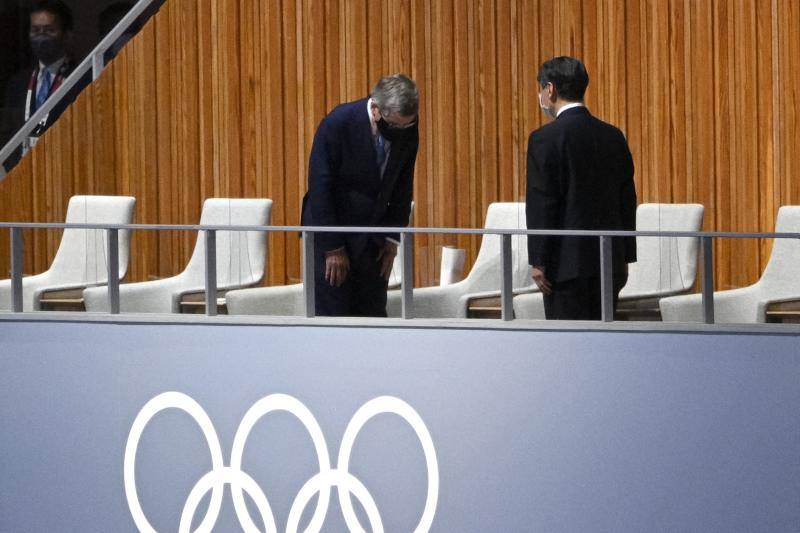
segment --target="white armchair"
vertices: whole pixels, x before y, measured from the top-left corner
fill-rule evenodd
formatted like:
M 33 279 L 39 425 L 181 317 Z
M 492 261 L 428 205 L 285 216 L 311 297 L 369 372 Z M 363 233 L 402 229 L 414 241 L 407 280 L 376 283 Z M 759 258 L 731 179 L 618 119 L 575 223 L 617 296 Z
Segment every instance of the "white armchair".
M 398 246 L 398 252 L 394 259 L 392 271 L 391 270 L 388 285 L 388 289 L 396 289 L 400 287 L 402 283 L 402 268 L 403 254 L 402 247 Z M 413 225 L 413 217 L 415 204 L 412 200 L 409 217 L 409 226 Z
M 760 279 L 754 284 L 746 287 L 714 293 L 714 307 L 715 323 L 755 323 L 766 322 L 766 310 L 768 305 L 784 301 L 800 299 L 800 242 L 794 239 L 774 239 L 773 246 L 769 261 Z M 660 299 L 660 307 L 663 320 L 671 322 L 703 322 L 702 299 L 701 294 L 691 294 Z M 775 232 L 800 233 L 800 206 L 784 206 L 778 210 Z
M 305 308 L 303 290 L 303 283 L 285 285 L 253 288 L 230 291 L 226 295 L 227 314 L 236 315 L 300 316 L 305 314 Z M 398 253 L 394 260 L 388 284 L 389 289 L 398 288 L 402 282 L 402 249 L 398 247 Z M 409 224 L 413 221 L 414 203 L 412 200 L 409 218 Z
M 23 311 L 39 310 L 42 293 L 47 291 L 75 289 L 108 283 L 107 264 L 107 232 L 103 230 L 66 229 L 63 233 L 57 252 L 48 270 L 40 274 L 23 278 Z M 65 223 L 129 224 L 132 222 L 136 198 L 120 196 L 74 196 L 69 200 Z M 130 234 L 126 229 L 119 232 L 119 279 L 124 278 L 128 267 Z M 11 280 L 1 280 L 0 285 L 0 310 L 11 310 Z
M 178 313 L 181 298 L 184 294 L 205 291 L 205 232 L 198 232 L 195 248 L 184 271 L 173 277 L 152 281 L 120 285 L 120 312 L 141 313 Z M 258 283 L 263 279 L 267 253 L 267 235 L 263 232 L 216 231 L 217 289 L 224 290 L 250 286 Z M 200 219 L 200 225 L 269 225 L 272 199 L 236 199 L 216 198 L 205 200 Z M 108 312 L 108 296 L 107 287 L 87 289 L 83 294 L 87 311 Z
M 226 295 L 226 301 L 228 314 L 235 315 L 301 316 L 305 314 L 303 287 L 302 282 L 295 284 L 253 288 L 230 291 Z M 390 277 L 390 288 L 394 282 L 398 287 L 402 278 L 401 270 L 402 266 L 401 251 L 398 251 Z
M 638 262 L 630 264 L 628 281 L 621 291 L 619 296 L 620 302 L 678 294 L 692 290 L 696 279 L 699 238 L 657 237 L 636 237 Z M 642 204 L 637 207 L 636 231 L 678 231 L 693 232 L 702 230 L 704 209 L 702 204 Z
M 484 235 L 475 263 L 465 279 L 450 285 L 415 289 L 413 293 L 413 316 L 421 318 L 443 318 L 466 317 L 469 299 L 487 297 L 499 295 L 501 280 L 501 238 L 497 235 Z M 488 208 L 484 227 L 495 229 L 525 229 L 525 203 L 492 203 Z M 527 255 L 527 238 L 522 235 L 514 235 L 512 239 L 512 263 L 513 287 L 515 292 L 534 290 Z M 401 295 L 399 291 L 394 291 L 389 294 L 387 305 L 388 316 L 393 317 L 401 316 Z
M 691 291 L 696 279 L 699 238 L 660 237 L 637 237 L 637 262 L 630 264 L 628 281 L 620 292 L 617 312 L 638 316 L 657 316 L 659 298 Z M 704 207 L 699 204 L 640 204 L 636 213 L 636 231 L 702 231 Z M 514 298 L 515 318 L 532 319 L 545 319 L 543 297 L 541 293 L 519 295 Z
M 456 283 L 463 278 L 463 273 L 466 257 L 466 250 L 448 246 L 444 246 L 441 251 L 440 274 L 439 286 L 444 286 Z

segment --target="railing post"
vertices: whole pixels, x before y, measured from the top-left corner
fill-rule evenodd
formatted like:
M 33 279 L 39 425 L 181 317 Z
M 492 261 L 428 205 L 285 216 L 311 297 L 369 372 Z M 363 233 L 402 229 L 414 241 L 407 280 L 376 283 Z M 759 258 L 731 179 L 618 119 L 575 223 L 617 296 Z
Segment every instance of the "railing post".
M 92 54 L 92 70 L 93 80 L 97 80 L 100 76 L 105 66 L 104 57 L 104 52 L 96 52 Z
M 111 314 L 120 314 L 119 279 L 119 229 L 107 229 L 108 245 L 108 251 L 107 274 L 108 289 L 109 309 Z
M 203 230 L 205 233 L 205 245 L 206 249 L 205 266 L 206 281 L 205 294 L 206 312 L 207 316 L 217 316 L 217 276 L 216 253 L 216 230 Z
M 703 266 L 702 287 L 702 302 L 704 322 L 711 325 L 715 322 L 714 311 L 714 285 L 713 272 L 714 268 L 713 247 L 713 238 L 709 237 L 701 237 L 702 247 Z
M 23 312 L 23 285 L 22 281 L 23 267 L 23 235 L 22 228 L 11 228 L 11 307 L 13 312 Z
M 413 279 L 414 275 L 413 266 L 413 234 L 405 233 L 401 233 L 401 250 L 402 256 L 401 267 L 401 287 L 402 319 L 409 319 L 413 318 Z
M 601 317 L 603 322 L 612 322 L 614 317 L 613 298 L 613 281 L 612 244 L 612 238 L 608 236 L 600 236 L 600 262 L 601 270 L 600 275 L 601 289 Z
M 509 321 L 513 319 L 513 287 L 512 264 L 512 243 L 510 234 L 501 234 L 501 315 L 503 321 Z
M 311 318 L 315 318 L 315 283 L 314 260 L 314 233 L 309 231 L 303 231 L 303 284 L 305 316 Z

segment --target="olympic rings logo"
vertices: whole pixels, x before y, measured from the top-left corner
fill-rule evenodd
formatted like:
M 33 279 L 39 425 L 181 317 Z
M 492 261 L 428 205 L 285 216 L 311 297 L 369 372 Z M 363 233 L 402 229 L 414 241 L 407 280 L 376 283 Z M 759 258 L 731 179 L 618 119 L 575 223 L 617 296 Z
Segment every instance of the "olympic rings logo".
M 229 466 L 224 466 L 219 438 L 207 413 L 194 399 L 180 392 L 165 392 L 148 401 L 136 417 L 129 433 L 124 456 L 124 485 L 128 506 L 134 521 L 140 532 L 155 533 L 140 505 L 135 478 L 135 462 L 138 445 L 145 427 L 156 414 L 165 409 L 174 408 L 186 412 L 198 423 L 209 445 L 213 469 L 199 479 L 190 492 L 181 514 L 179 533 L 188 533 L 200 502 L 205 494 L 212 492 L 207 512 L 196 532 L 209 532 L 215 524 L 221 509 L 224 485 L 229 484 L 237 517 L 245 532 L 259 531 L 245 503 L 244 492 L 248 494 L 254 502 L 268 533 L 278 532 L 268 499 L 254 479 L 241 470 L 245 443 L 253 427 L 263 416 L 276 411 L 286 411 L 299 419 L 309 433 L 317 454 L 320 471 L 304 484 L 292 503 L 287 523 L 286 533 L 296 533 L 302 513 L 315 494 L 319 493 L 317 504 L 306 533 L 315 533 L 321 531 L 330 501 L 330 488 L 337 487 L 342 512 L 350 532 L 365 532 L 353 508 L 351 495 L 355 496 L 366 512 L 372 533 L 384 532 L 377 506 L 365 486 L 348 471 L 351 452 L 358 433 L 369 419 L 381 413 L 393 413 L 404 419 L 414 430 L 422 445 L 427 469 L 428 490 L 423 513 L 414 533 L 429 532 L 435 514 L 439 489 L 439 474 L 436 454 L 430 434 L 422 419 L 412 407 L 398 398 L 387 396 L 378 397 L 366 403 L 353 415 L 344 433 L 336 468 L 331 468 L 327 444 L 319 424 L 307 407 L 293 396 L 274 393 L 256 402 L 245 414 L 235 434 Z

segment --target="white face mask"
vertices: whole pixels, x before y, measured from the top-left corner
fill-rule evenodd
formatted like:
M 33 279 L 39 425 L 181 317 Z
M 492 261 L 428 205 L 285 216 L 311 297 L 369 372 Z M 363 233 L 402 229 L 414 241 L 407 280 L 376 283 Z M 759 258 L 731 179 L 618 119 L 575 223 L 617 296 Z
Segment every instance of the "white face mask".
M 555 118 L 555 114 L 553 113 L 552 109 L 546 106 L 543 101 L 542 96 L 542 92 L 540 91 L 538 95 L 540 108 L 545 114 L 552 118 Z

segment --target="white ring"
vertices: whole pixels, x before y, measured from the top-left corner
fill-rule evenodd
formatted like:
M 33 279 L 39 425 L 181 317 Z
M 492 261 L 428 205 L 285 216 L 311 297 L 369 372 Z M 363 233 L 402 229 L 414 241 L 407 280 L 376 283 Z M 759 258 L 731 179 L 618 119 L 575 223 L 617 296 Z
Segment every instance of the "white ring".
M 366 403 L 356 412 L 345 430 L 337 462 L 337 468 L 345 472 L 349 472 L 349 462 L 356 436 L 368 420 L 374 416 L 384 413 L 393 413 L 404 419 L 414 430 L 422 445 L 427 467 L 428 481 L 428 492 L 423 513 L 414 533 L 424 533 L 428 532 L 432 524 L 438 500 L 439 482 L 438 464 L 435 450 L 431 436 L 421 417 L 409 404 L 397 398 L 388 396 L 381 396 Z M 349 494 L 341 484 L 338 488 L 341 509 L 350 532 L 364 532 L 352 505 Z
M 348 495 L 352 493 L 364 508 L 369 520 L 373 533 L 383 533 L 383 526 L 377 506 L 364 485 L 350 473 L 336 469 L 318 473 L 309 480 L 301 489 L 292 505 L 287 522 L 286 533 L 296 533 L 302 513 L 314 494 L 320 493 L 320 499 L 326 488 L 328 493 L 333 486 L 338 486 L 341 490 L 345 490 Z
M 274 516 L 267 498 L 255 480 L 244 472 L 226 467 L 206 473 L 195 485 L 189 495 L 182 511 L 179 529 L 179 533 L 190 533 L 191 524 L 197 508 L 203 496 L 212 488 L 229 483 L 232 490 L 236 488 L 240 494 L 242 490 L 248 493 L 255 503 L 264 522 L 267 533 L 277 533 Z M 258 528 L 254 523 L 251 527 L 243 526 L 245 533 L 260 533 Z
M 139 441 L 145 427 L 152 418 L 161 411 L 170 408 L 174 408 L 182 410 L 188 414 L 197 422 L 205 437 L 211 454 L 212 466 L 212 471 L 216 471 L 224 467 L 220 443 L 216 432 L 210 419 L 207 414 L 198 403 L 187 395 L 177 392 L 167 392 L 159 395 L 150 400 L 141 410 L 134 421 L 127 440 L 124 458 L 124 487 L 129 508 L 135 524 L 141 533 L 157 533 L 147 519 L 139 502 L 135 479 L 135 460 Z M 223 485 L 218 483 L 213 486 L 211 498 L 206 515 L 198 528 L 198 531 L 210 531 L 217 519 L 221 508 L 223 493 Z
M 308 408 L 301 402 L 295 398 L 284 394 L 272 394 L 261 399 L 247 411 L 235 434 L 231 455 L 231 468 L 240 470 L 241 466 L 245 443 L 252 429 L 259 419 L 272 411 L 285 411 L 290 413 L 300 420 L 308 432 L 312 440 L 318 457 L 320 472 L 330 471 L 330 457 L 323 433 L 317 421 Z M 329 505 L 330 497 L 330 490 L 320 492 L 316 510 L 306 531 L 314 533 L 321 531 Z M 244 529 L 256 527 L 251 518 L 241 490 L 232 485 L 231 490 L 233 500 L 237 515 Z
M 437 505 L 439 489 L 439 477 L 437 457 L 429 431 L 418 413 L 407 403 L 397 398 L 386 396 L 376 398 L 363 405 L 355 414 L 346 428 L 339 453 L 337 469 L 331 469 L 329 454 L 322 431 L 317 421 L 305 405 L 293 397 L 282 394 L 275 394 L 262 398 L 247 411 L 235 434 L 230 466 L 225 468 L 219 440 L 211 420 L 199 404 L 185 394 L 167 391 L 146 403 L 135 419 L 128 437 L 124 459 L 124 483 L 127 502 L 136 526 L 141 532 L 156 533 L 141 508 L 135 481 L 135 463 L 138 445 L 145 427 L 156 414 L 165 409 L 176 408 L 184 411 L 198 423 L 208 443 L 212 461 L 212 469 L 197 482 L 188 496 L 181 515 L 180 533 L 188 532 L 200 501 L 208 491 L 212 492 L 208 510 L 197 530 L 203 533 L 210 532 L 220 515 L 224 484 L 230 484 L 237 517 L 245 532 L 259 531 L 248 512 L 243 491 L 250 495 L 255 503 L 269 533 L 276 532 L 275 520 L 267 496 L 252 478 L 240 469 L 246 441 L 254 425 L 264 416 L 272 411 L 283 410 L 295 415 L 306 428 L 313 441 L 319 462 L 320 472 L 305 483 L 293 502 L 287 525 L 288 533 L 296 533 L 303 511 L 312 497 L 319 492 L 317 507 L 306 532 L 317 533 L 321 530 L 329 505 L 331 488 L 337 486 L 342 512 L 349 529 L 356 532 L 364 531 L 354 511 L 350 495 L 354 494 L 366 511 L 373 533 L 383 533 L 383 527 L 378 508 L 365 486 L 348 471 L 350 457 L 356 437 L 367 421 L 378 414 L 392 413 L 401 417 L 412 427 L 420 441 L 425 456 L 428 479 L 428 489 L 425 507 L 414 533 L 427 533 L 431 527 Z

